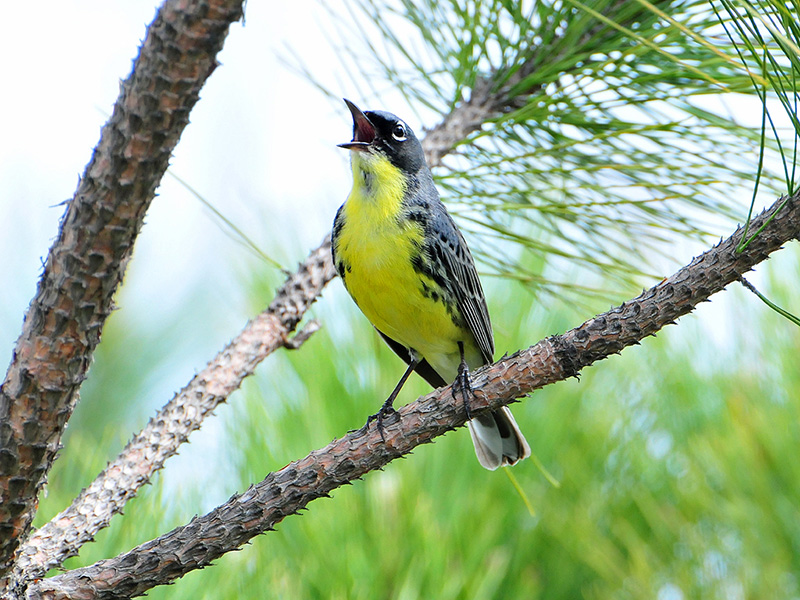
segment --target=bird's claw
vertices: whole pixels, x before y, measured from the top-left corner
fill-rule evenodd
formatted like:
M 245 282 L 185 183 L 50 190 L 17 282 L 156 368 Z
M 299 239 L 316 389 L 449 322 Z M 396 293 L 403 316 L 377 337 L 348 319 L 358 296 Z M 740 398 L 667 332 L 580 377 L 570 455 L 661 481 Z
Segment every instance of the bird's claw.
M 356 433 L 360 436 L 366 434 L 371 423 L 375 420 L 377 429 L 383 442 L 385 442 L 384 430 L 384 421 L 387 417 L 398 416 L 399 418 L 399 413 L 392 407 L 394 406 L 384 404 L 378 412 L 368 417 L 366 422 L 359 430 L 351 430 L 351 433 Z

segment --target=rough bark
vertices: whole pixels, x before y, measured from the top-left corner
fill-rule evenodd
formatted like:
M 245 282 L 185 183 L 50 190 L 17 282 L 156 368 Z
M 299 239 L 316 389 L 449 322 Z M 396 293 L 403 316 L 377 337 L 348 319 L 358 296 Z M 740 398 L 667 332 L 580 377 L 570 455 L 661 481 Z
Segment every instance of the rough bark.
M 398 418 L 387 420 L 382 437 L 372 425 L 366 432 L 354 432 L 266 477 L 263 481 L 209 513 L 127 553 L 30 585 L 28 599 L 105 599 L 136 596 L 203 566 L 262 532 L 270 530 L 285 517 L 296 513 L 312 501 L 412 451 L 415 447 L 466 423 L 466 416 L 462 402 L 454 397 L 451 387 L 444 387 L 398 410 Z M 776 215 L 780 200 L 751 222 L 751 233 L 766 225 L 742 254 L 734 251 L 744 232 L 740 227 L 733 235 L 636 298 L 590 320 L 562 335 L 554 336 L 476 372 L 471 380 L 475 394 L 470 407 L 474 414 L 498 408 L 544 386 L 576 375 L 585 367 L 635 344 L 691 311 L 698 304 L 736 280 L 791 239 L 800 236 L 800 192 L 789 199 Z
M 59 446 L 61 435 L 72 411 L 105 320 L 113 308 L 112 297 L 120 282 L 143 218 L 203 85 L 216 66 L 216 54 L 221 48 L 230 24 L 242 16 L 242 0 L 168 0 L 160 10 L 143 43 L 131 76 L 122 84 L 119 99 L 62 220 L 58 238 L 51 249 L 36 294 L 25 317 L 24 329 L 16 344 L 12 361 L 0 391 L 0 590 L 21 538 L 27 533 L 36 510 L 37 498 Z

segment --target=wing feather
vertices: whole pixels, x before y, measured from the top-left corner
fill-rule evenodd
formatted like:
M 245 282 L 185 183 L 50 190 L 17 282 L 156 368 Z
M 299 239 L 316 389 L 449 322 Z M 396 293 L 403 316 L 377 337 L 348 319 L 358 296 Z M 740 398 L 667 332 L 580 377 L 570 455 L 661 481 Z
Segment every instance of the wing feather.
M 434 242 L 439 247 L 433 249 L 433 259 L 443 271 L 441 279 L 456 300 L 457 306 L 468 328 L 475 339 L 485 364 L 493 362 L 494 344 L 491 322 L 485 298 L 472 255 L 463 236 L 442 203 L 438 200 L 431 204 L 432 216 L 429 226 Z

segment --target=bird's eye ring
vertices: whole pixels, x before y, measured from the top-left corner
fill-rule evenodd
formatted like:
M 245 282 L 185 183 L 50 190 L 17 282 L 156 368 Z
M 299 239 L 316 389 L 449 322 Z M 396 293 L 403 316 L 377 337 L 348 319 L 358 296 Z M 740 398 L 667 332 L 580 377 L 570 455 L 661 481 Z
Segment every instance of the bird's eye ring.
M 398 123 L 393 127 L 391 132 L 392 136 L 396 141 L 401 142 L 407 140 L 407 134 L 406 129 L 402 124 Z

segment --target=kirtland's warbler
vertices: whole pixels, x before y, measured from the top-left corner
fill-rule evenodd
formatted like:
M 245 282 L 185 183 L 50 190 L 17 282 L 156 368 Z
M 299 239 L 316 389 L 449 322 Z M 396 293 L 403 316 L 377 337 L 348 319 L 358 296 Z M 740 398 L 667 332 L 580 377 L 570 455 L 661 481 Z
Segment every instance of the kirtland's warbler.
M 339 145 L 351 151 L 353 186 L 350 194 L 335 216 L 332 237 L 333 261 L 348 293 L 386 342 L 408 365 L 408 369 L 375 417 L 381 429 L 383 417 L 394 411 L 392 402 L 413 370 L 436 388 L 458 379 L 465 395 L 469 391 L 468 369 L 493 362 L 494 345 L 492 329 L 483 291 L 466 241 L 440 200 L 418 139 L 408 125 L 390 112 L 363 111 L 345 99 L 353 119 L 353 141 Z M 478 460 L 483 467 L 493 470 L 501 466 L 512 465 L 530 455 L 530 449 L 508 408 L 473 417 L 468 423 Z

